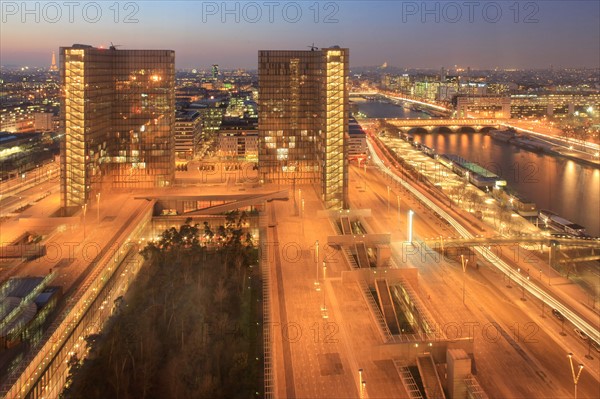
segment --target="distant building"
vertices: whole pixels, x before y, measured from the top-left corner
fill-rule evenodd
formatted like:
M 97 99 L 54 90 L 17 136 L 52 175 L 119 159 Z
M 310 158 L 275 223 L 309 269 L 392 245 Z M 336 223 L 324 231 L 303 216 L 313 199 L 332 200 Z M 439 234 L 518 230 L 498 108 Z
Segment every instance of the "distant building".
M 354 118 L 350 118 L 349 131 L 348 148 L 347 155 L 349 160 L 352 160 L 364 157 L 367 153 L 366 134 L 360 125 L 356 121 Z
M 255 120 L 236 118 L 225 118 L 222 123 L 218 134 L 218 143 L 217 156 L 223 159 L 242 160 L 257 162 L 258 158 L 258 130 Z
M 226 108 L 226 104 L 225 101 L 217 99 L 210 99 L 206 100 L 201 100 L 190 104 L 187 110 L 199 112 L 202 123 L 202 141 L 206 141 L 216 137 L 223 119 Z
M 202 119 L 199 111 L 181 111 L 176 113 L 176 118 L 174 130 L 175 140 L 175 150 L 176 158 L 182 160 L 190 160 L 194 158 L 202 141 Z
M 436 100 L 441 101 L 451 101 L 453 97 L 458 94 L 458 85 L 451 83 L 440 83 L 439 87 L 438 85 Z
M 58 68 L 56 62 L 56 56 L 54 51 L 52 52 L 51 65 L 49 69 L 52 72 L 57 72 L 58 70 Z
M 577 113 L 582 114 L 588 114 L 600 111 L 600 93 L 589 94 L 567 93 L 543 93 L 541 94 L 517 94 L 511 96 L 511 112 L 514 117 L 541 117 L 546 116 L 563 117 Z
M 385 74 L 382 78 L 382 85 L 384 89 L 396 91 L 400 92 L 404 94 L 411 94 L 412 90 L 412 85 L 410 77 L 408 74 L 396 75 Z
M 229 159 L 251 161 L 258 161 L 258 130 L 247 130 L 239 131 L 223 130 L 219 134 L 218 156 L 223 159 Z
M 495 118 L 506 119 L 511 118 L 511 98 L 504 96 L 466 96 L 462 95 L 457 97 L 456 111 L 459 118 L 471 117 L 482 118 Z
M 37 132 L 52 132 L 55 130 L 54 121 L 54 115 L 51 113 L 39 112 L 34 113 L 34 130 Z
M 103 185 L 119 188 L 152 187 L 168 186 L 174 179 L 175 157 L 173 132 L 175 121 L 175 89 L 174 50 L 134 50 L 100 49 L 85 45 L 60 48 L 61 99 L 62 121 L 65 131 L 61 149 L 61 187 L 62 205 L 67 212 L 81 207 L 90 199 L 93 192 L 101 190 Z
M 333 47 L 303 51 L 259 51 L 259 174 L 262 182 L 284 184 L 312 184 L 316 185 L 326 208 L 347 208 L 348 172 L 347 145 L 349 108 L 348 85 L 348 49 Z
M 435 100 L 438 95 L 438 91 L 440 86 L 440 82 L 436 81 L 430 81 L 426 79 L 424 81 L 414 82 L 414 96 L 432 101 Z
M 58 139 L 50 137 L 50 134 L 36 133 L 18 133 L 0 132 L 0 180 L 3 180 L 20 176 L 35 168 L 54 162 L 55 157 L 59 154 L 59 148 Z

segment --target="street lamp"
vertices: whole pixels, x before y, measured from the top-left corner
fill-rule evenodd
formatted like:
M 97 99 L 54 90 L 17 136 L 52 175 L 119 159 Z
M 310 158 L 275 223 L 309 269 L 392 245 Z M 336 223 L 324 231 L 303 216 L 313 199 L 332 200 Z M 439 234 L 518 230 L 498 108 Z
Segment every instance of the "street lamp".
M 365 398 L 366 390 L 366 382 L 362 380 L 361 385 L 360 398 L 363 399 Z
M 100 221 L 100 197 L 101 193 L 97 193 L 96 195 L 97 203 L 97 222 L 99 225 Z
M 464 255 L 461 255 L 461 263 L 463 271 L 463 304 L 465 304 L 465 285 L 466 267 L 467 265 L 469 260 L 467 259 L 465 262 Z
M 577 397 L 577 385 L 582 371 L 584 367 L 584 365 L 580 363 L 578 366 L 578 371 L 576 375 L 575 370 L 573 363 L 572 356 L 573 358 L 573 353 L 568 353 L 568 355 L 567 355 L 569 359 L 571 368 L 573 381 L 574 385 L 574 398 L 576 399 Z
M 366 162 L 363 163 L 364 169 L 364 189 L 366 192 L 366 185 L 367 171 L 367 167 Z
M 411 245 L 413 241 L 413 218 L 414 212 L 413 210 L 409 210 L 408 213 L 409 218 L 408 231 L 408 241 Z
M 387 211 L 389 214 L 390 208 L 390 187 L 388 184 L 387 189 Z
M 526 280 L 527 281 L 529 281 L 529 276 L 527 276 L 525 281 L 525 278 L 522 283 L 522 296 L 521 300 L 524 301 L 526 300 L 525 295 L 525 291 L 524 289 Z
M 83 204 L 85 205 L 82 205 L 83 215 L 83 224 L 84 240 L 86 237 L 86 220 L 87 204 Z
M 316 273 L 316 279 L 314 284 L 317 291 L 320 291 L 319 274 L 319 265 L 318 267 L 319 261 L 319 243 L 317 239 L 315 242 L 315 253 Z
M 401 209 L 400 205 L 401 205 L 400 199 L 400 195 L 397 195 L 397 199 L 398 215 L 399 221 L 400 223 L 401 213 Z
M 325 287 L 326 273 L 327 269 L 325 261 L 323 261 L 323 277 L 324 283 L 322 291 L 323 295 L 323 303 L 321 309 L 322 312 L 326 312 L 327 310 L 327 308 L 325 302 Z

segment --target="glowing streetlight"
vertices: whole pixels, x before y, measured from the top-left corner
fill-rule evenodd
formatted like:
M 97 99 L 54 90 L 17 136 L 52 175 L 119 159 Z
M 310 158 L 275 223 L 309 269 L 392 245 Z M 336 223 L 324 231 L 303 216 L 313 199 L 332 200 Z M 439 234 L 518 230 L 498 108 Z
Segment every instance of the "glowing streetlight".
M 97 203 L 97 223 L 100 223 L 100 197 L 101 193 L 97 193 L 96 195 Z
M 319 274 L 319 243 L 317 239 L 315 242 L 315 252 L 316 272 L 316 279 L 314 283 L 315 287 L 317 291 L 320 291 Z
M 83 224 L 84 240 L 86 237 L 86 220 L 87 204 L 83 204 L 85 205 L 82 205 L 83 217 Z
M 413 218 L 414 212 L 413 210 L 409 210 L 408 213 L 409 218 L 408 229 L 408 241 L 411 245 L 413 242 Z
M 584 365 L 580 363 L 578 366 L 578 370 L 576 375 L 575 370 L 573 363 L 572 356 L 573 358 L 573 353 L 568 353 L 568 355 L 567 355 L 569 359 L 571 368 L 573 381 L 574 385 L 574 398 L 576 399 L 577 397 L 577 385 L 582 371 L 584 367 Z
M 366 185 L 367 171 L 367 167 L 366 160 L 363 164 L 364 168 L 364 190 L 366 190 Z
M 526 300 L 525 295 L 525 291 L 524 286 L 525 288 L 525 283 L 527 280 L 528 282 L 530 277 L 528 276 L 527 275 L 526 280 L 523 280 L 522 287 L 522 295 L 521 300 L 524 301 Z
M 322 291 L 323 295 L 323 303 L 321 309 L 322 312 L 326 312 L 327 310 L 327 308 L 325 302 L 325 287 L 326 273 L 327 269 L 325 261 L 323 261 L 323 277 L 324 283 Z M 325 319 L 325 314 L 324 317 Z
M 467 259 L 465 262 L 464 255 L 461 255 L 461 262 L 463 273 L 463 304 L 465 304 L 465 285 L 466 267 L 467 265 L 469 260 Z
M 390 208 L 390 187 L 388 184 L 387 189 L 387 211 L 389 214 Z

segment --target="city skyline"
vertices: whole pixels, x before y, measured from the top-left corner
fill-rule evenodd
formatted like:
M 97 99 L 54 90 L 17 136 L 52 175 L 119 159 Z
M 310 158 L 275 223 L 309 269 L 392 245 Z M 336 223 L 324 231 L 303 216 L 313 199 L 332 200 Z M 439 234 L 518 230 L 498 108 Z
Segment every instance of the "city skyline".
M 2 28 L 0 57 L 3 65 L 50 66 L 52 50 L 78 43 L 107 48 L 112 42 L 124 49 L 143 48 L 155 49 L 170 48 L 177 53 L 176 68 L 207 68 L 216 63 L 224 69 L 256 68 L 255 52 L 260 48 L 281 49 L 304 49 L 314 43 L 318 48 L 338 45 L 354 49 L 350 67 L 383 65 L 411 68 L 451 66 L 469 67 L 473 69 L 569 67 L 598 67 L 600 37 L 590 33 L 598 30 L 600 7 L 596 2 L 580 1 L 497 2 L 486 1 L 466 3 L 456 2 L 371 2 L 351 1 L 329 2 L 231 2 L 225 7 L 219 2 L 153 2 L 106 3 L 82 2 L 73 7 L 59 2 L 37 2 L 29 4 L 10 2 L 2 2 Z
M 499 0 L 123 1 L 0 1 L 0 399 L 187 398 L 581 398 L 600 398 L 600 2 L 588 0 Z

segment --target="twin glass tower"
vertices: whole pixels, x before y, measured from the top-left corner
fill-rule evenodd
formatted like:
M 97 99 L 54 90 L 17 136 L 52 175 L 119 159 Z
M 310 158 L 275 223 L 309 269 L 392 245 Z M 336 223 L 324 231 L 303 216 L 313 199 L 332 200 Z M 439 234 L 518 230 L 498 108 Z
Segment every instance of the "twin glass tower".
M 349 115 L 348 64 L 349 50 L 336 47 L 303 51 L 259 51 L 259 171 L 261 180 L 266 183 L 287 184 L 316 184 L 325 206 L 329 209 L 347 208 L 348 173 L 347 156 L 348 121 Z
M 61 193 L 63 210 L 69 213 L 81 207 L 96 193 L 107 187 L 122 188 L 166 187 L 173 182 L 175 165 L 174 150 L 175 92 L 175 53 L 170 50 L 118 50 L 113 46 L 107 50 L 84 45 L 60 48 L 60 70 L 62 86 L 61 107 L 64 130 L 61 151 Z
M 60 70 L 62 86 L 61 105 L 64 134 L 61 150 L 61 196 L 63 209 L 68 214 L 81 208 L 96 194 L 107 188 L 145 188 L 169 186 L 174 180 L 175 158 L 174 126 L 175 118 L 175 52 L 170 50 L 139 50 L 101 49 L 86 45 L 74 45 L 60 48 Z M 259 171 L 262 182 L 289 185 L 311 184 L 317 186 L 326 209 L 347 208 L 348 182 L 347 147 L 349 107 L 348 80 L 348 49 L 336 47 L 303 51 L 259 51 Z

